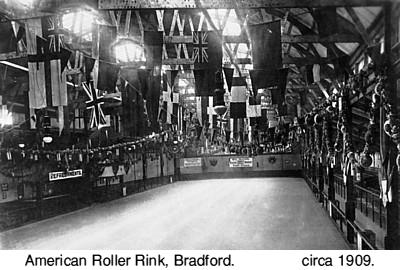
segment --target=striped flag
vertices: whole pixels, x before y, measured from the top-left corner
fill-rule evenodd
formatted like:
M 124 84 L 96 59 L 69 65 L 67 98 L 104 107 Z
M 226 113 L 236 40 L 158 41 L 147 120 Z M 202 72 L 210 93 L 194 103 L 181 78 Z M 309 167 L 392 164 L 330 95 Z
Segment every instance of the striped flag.
M 84 110 L 83 110 L 79 108 L 75 108 L 74 110 L 73 121 L 70 122 L 70 128 L 74 129 L 75 130 L 81 130 L 85 129 L 85 123 L 84 114 Z
M 246 103 L 247 113 L 247 117 L 249 118 L 249 122 L 250 126 L 255 126 L 257 123 L 257 118 L 261 117 L 261 104 L 256 104 L 256 100 L 253 96 L 249 97 L 249 98 Z
M 66 76 L 65 68 L 71 53 L 64 48 L 64 37 L 60 27 L 61 21 L 60 16 L 47 16 L 40 19 L 29 19 L 26 24 L 26 29 L 28 57 L 29 80 L 30 84 L 29 99 L 30 108 L 35 109 L 45 108 L 49 106 L 54 106 L 58 108 L 58 126 L 61 134 L 64 127 L 64 107 L 68 105 L 67 93 Z M 46 70 L 51 72 L 46 74 Z
M 207 128 L 212 128 L 217 127 L 217 115 L 214 110 L 213 105 L 213 98 L 212 96 L 208 97 L 204 96 L 196 96 L 196 109 L 197 117 L 199 121 L 202 126 Z
M 169 124 L 178 124 L 178 120 L 177 115 L 178 117 L 179 99 L 179 93 L 174 92 L 175 87 L 174 86 L 176 78 L 178 74 L 178 70 L 168 70 L 163 76 L 163 81 L 162 104 L 162 108 L 160 111 L 160 117 L 162 122 Z
M 30 58 L 33 56 L 44 58 L 45 48 L 45 43 L 42 38 L 38 38 L 42 36 L 42 28 L 41 21 L 38 17 L 38 19 L 31 19 L 27 20 L 26 25 L 27 50 L 28 56 L 29 82 L 29 107 L 32 109 L 39 109 L 47 107 L 46 92 L 45 69 L 45 65 L 44 61 L 30 61 Z
M 241 77 L 234 77 L 233 79 L 231 91 L 230 110 L 230 118 L 246 118 L 246 89 L 247 91 L 245 78 Z

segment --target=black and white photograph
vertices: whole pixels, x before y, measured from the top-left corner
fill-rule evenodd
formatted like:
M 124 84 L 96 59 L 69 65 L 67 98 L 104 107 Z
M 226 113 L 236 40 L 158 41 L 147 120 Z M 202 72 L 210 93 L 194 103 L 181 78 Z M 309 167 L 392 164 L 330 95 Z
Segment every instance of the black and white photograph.
M 255 251 L 306 250 L 298 266 L 331 266 L 327 257 L 317 259 L 311 251 L 334 250 L 339 251 L 400 250 L 400 1 L 393 0 L 0 0 L 0 251 L 37 250 L 149 250 L 168 251 L 201 250 L 197 259 L 175 256 L 175 269 L 200 269 L 199 258 L 211 269 L 233 269 L 239 258 L 228 253 L 221 257 L 213 257 L 213 251 Z M 168 268 L 163 259 L 144 254 L 135 256 L 143 265 Z M 27 253 L 21 266 L 61 266 L 57 264 L 38 265 L 33 256 Z M 129 266 L 129 259 L 116 255 L 109 260 L 120 263 L 113 266 Z M 378 263 L 377 258 L 362 257 L 360 265 Z M 52 262 L 67 262 L 59 252 Z M 90 258 L 101 266 L 101 253 Z M 350 266 L 348 258 L 342 255 L 340 261 Z M 332 259 L 333 266 L 339 265 L 339 257 Z M 354 256 L 351 263 L 359 263 Z

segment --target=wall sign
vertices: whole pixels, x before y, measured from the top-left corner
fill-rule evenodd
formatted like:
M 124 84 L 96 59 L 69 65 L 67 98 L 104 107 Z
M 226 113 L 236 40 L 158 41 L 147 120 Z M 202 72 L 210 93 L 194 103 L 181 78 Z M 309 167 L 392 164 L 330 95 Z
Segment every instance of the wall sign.
M 229 167 L 232 168 L 244 168 L 242 167 L 248 168 L 253 167 L 253 158 L 249 157 L 236 157 L 232 158 L 229 158 Z
M 184 158 L 183 162 L 184 167 L 201 167 L 202 165 L 202 159 L 200 158 Z
M 64 172 L 50 172 L 49 175 L 49 181 L 53 181 L 72 178 L 82 177 L 83 173 L 82 169 L 77 169 L 79 170 L 75 170 Z
M 1 190 L 4 191 L 8 191 L 8 183 L 5 183 L 1 184 Z

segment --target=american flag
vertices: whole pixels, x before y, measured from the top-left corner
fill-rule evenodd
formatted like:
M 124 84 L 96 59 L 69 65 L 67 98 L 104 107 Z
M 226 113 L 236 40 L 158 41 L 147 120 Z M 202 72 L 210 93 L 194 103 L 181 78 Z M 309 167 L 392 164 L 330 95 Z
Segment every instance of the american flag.
M 208 51 L 207 53 L 208 47 L 208 32 L 203 32 L 199 31 L 201 32 L 193 32 L 193 51 L 192 58 L 195 63 L 208 63 Z
M 89 127 L 92 128 L 96 127 L 99 128 L 107 123 L 101 105 L 104 104 L 104 96 L 99 94 L 99 90 L 94 88 L 93 82 L 92 80 L 89 84 L 85 82 L 82 82 L 82 85 L 85 92 L 89 99 L 86 103 L 86 108 L 90 110 L 90 114 Z

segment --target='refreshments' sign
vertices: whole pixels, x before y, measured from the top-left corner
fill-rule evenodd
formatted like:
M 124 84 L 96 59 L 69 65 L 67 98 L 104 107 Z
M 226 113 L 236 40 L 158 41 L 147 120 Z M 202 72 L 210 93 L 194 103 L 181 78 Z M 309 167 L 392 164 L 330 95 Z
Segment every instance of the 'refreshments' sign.
M 185 158 L 183 161 L 184 168 L 185 167 L 201 167 L 202 165 L 202 159 L 200 158 Z
M 72 178 L 82 177 L 83 173 L 82 169 L 77 169 L 79 170 L 75 170 L 64 172 L 50 172 L 49 175 L 49 181 L 53 181 Z
M 253 167 L 253 158 L 249 157 L 236 157 L 232 158 L 229 158 L 229 167 L 232 168 L 242 168 L 244 167 L 249 168 Z

